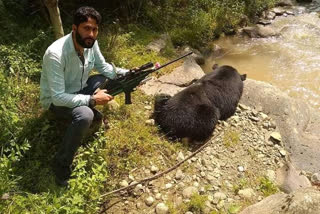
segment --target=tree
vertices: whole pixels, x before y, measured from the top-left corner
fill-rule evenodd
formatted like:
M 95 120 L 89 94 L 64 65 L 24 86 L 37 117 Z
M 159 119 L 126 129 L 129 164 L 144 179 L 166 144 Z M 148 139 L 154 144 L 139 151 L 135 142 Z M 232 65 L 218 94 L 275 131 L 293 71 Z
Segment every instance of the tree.
M 60 15 L 60 11 L 58 5 L 58 0 L 43 0 L 46 7 L 47 7 L 50 17 L 51 24 L 52 24 L 56 39 L 60 38 L 64 36 L 64 32 Z

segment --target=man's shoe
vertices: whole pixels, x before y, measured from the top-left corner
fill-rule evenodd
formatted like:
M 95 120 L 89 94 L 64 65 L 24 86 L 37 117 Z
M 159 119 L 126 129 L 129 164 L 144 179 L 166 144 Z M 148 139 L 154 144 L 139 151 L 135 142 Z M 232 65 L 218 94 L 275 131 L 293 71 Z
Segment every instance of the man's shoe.
M 69 185 L 68 179 L 64 179 L 64 180 L 56 176 L 55 179 L 56 184 L 61 187 L 68 187 Z
M 69 185 L 68 182 L 69 179 L 71 175 L 71 167 L 69 166 L 64 166 L 60 164 L 59 163 L 59 162 L 55 160 L 53 166 L 53 172 L 54 170 L 56 184 L 63 187 L 67 187 Z

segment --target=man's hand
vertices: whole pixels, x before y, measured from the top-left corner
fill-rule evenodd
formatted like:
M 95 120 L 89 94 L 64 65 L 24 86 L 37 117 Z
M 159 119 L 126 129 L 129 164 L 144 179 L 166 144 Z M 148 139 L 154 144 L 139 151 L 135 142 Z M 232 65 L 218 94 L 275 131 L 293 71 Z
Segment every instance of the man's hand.
M 93 99 L 96 101 L 96 105 L 103 105 L 107 103 L 113 99 L 113 96 L 112 96 L 108 94 L 107 95 L 107 91 L 106 89 L 102 89 L 98 91 L 93 95 Z

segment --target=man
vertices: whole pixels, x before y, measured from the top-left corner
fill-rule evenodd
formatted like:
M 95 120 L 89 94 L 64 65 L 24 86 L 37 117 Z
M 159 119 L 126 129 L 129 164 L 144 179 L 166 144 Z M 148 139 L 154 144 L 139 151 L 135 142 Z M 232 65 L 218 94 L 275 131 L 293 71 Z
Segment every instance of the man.
M 101 90 L 94 94 L 99 85 L 104 82 L 106 78 L 114 79 L 117 74 L 124 74 L 128 71 L 124 69 L 119 69 L 107 63 L 101 53 L 96 39 L 98 34 L 98 26 L 101 21 L 101 16 L 96 10 L 90 7 L 81 7 L 75 12 L 71 33 L 55 41 L 46 51 L 43 58 L 43 67 L 40 84 L 40 101 L 43 107 L 50 110 L 57 118 L 68 119 L 72 120 L 66 131 L 65 135 L 58 151 L 54 159 L 54 170 L 57 184 L 63 186 L 67 186 L 71 173 L 71 165 L 75 154 L 80 145 L 82 140 L 93 121 L 102 119 L 101 113 L 94 109 L 94 105 L 104 105 L 114 98 L 108 94 L 106 90 Z M 101 74 L 89 76 L 90 71 L 94 68 Z

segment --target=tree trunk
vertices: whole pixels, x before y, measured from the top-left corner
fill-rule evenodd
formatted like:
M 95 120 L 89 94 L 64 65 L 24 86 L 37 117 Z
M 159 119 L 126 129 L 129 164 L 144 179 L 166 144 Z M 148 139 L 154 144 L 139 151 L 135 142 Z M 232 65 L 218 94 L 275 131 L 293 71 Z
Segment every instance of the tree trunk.
M 44 0 L 44 2 L 48 10 L 50 16 L 51 24 L 52 24 L 56 39 L 58 39 L 64 36 L 64 31 L 62 25 L 62 23 L 60 15 L 60 11 L 58 5 L 58 0 Z

